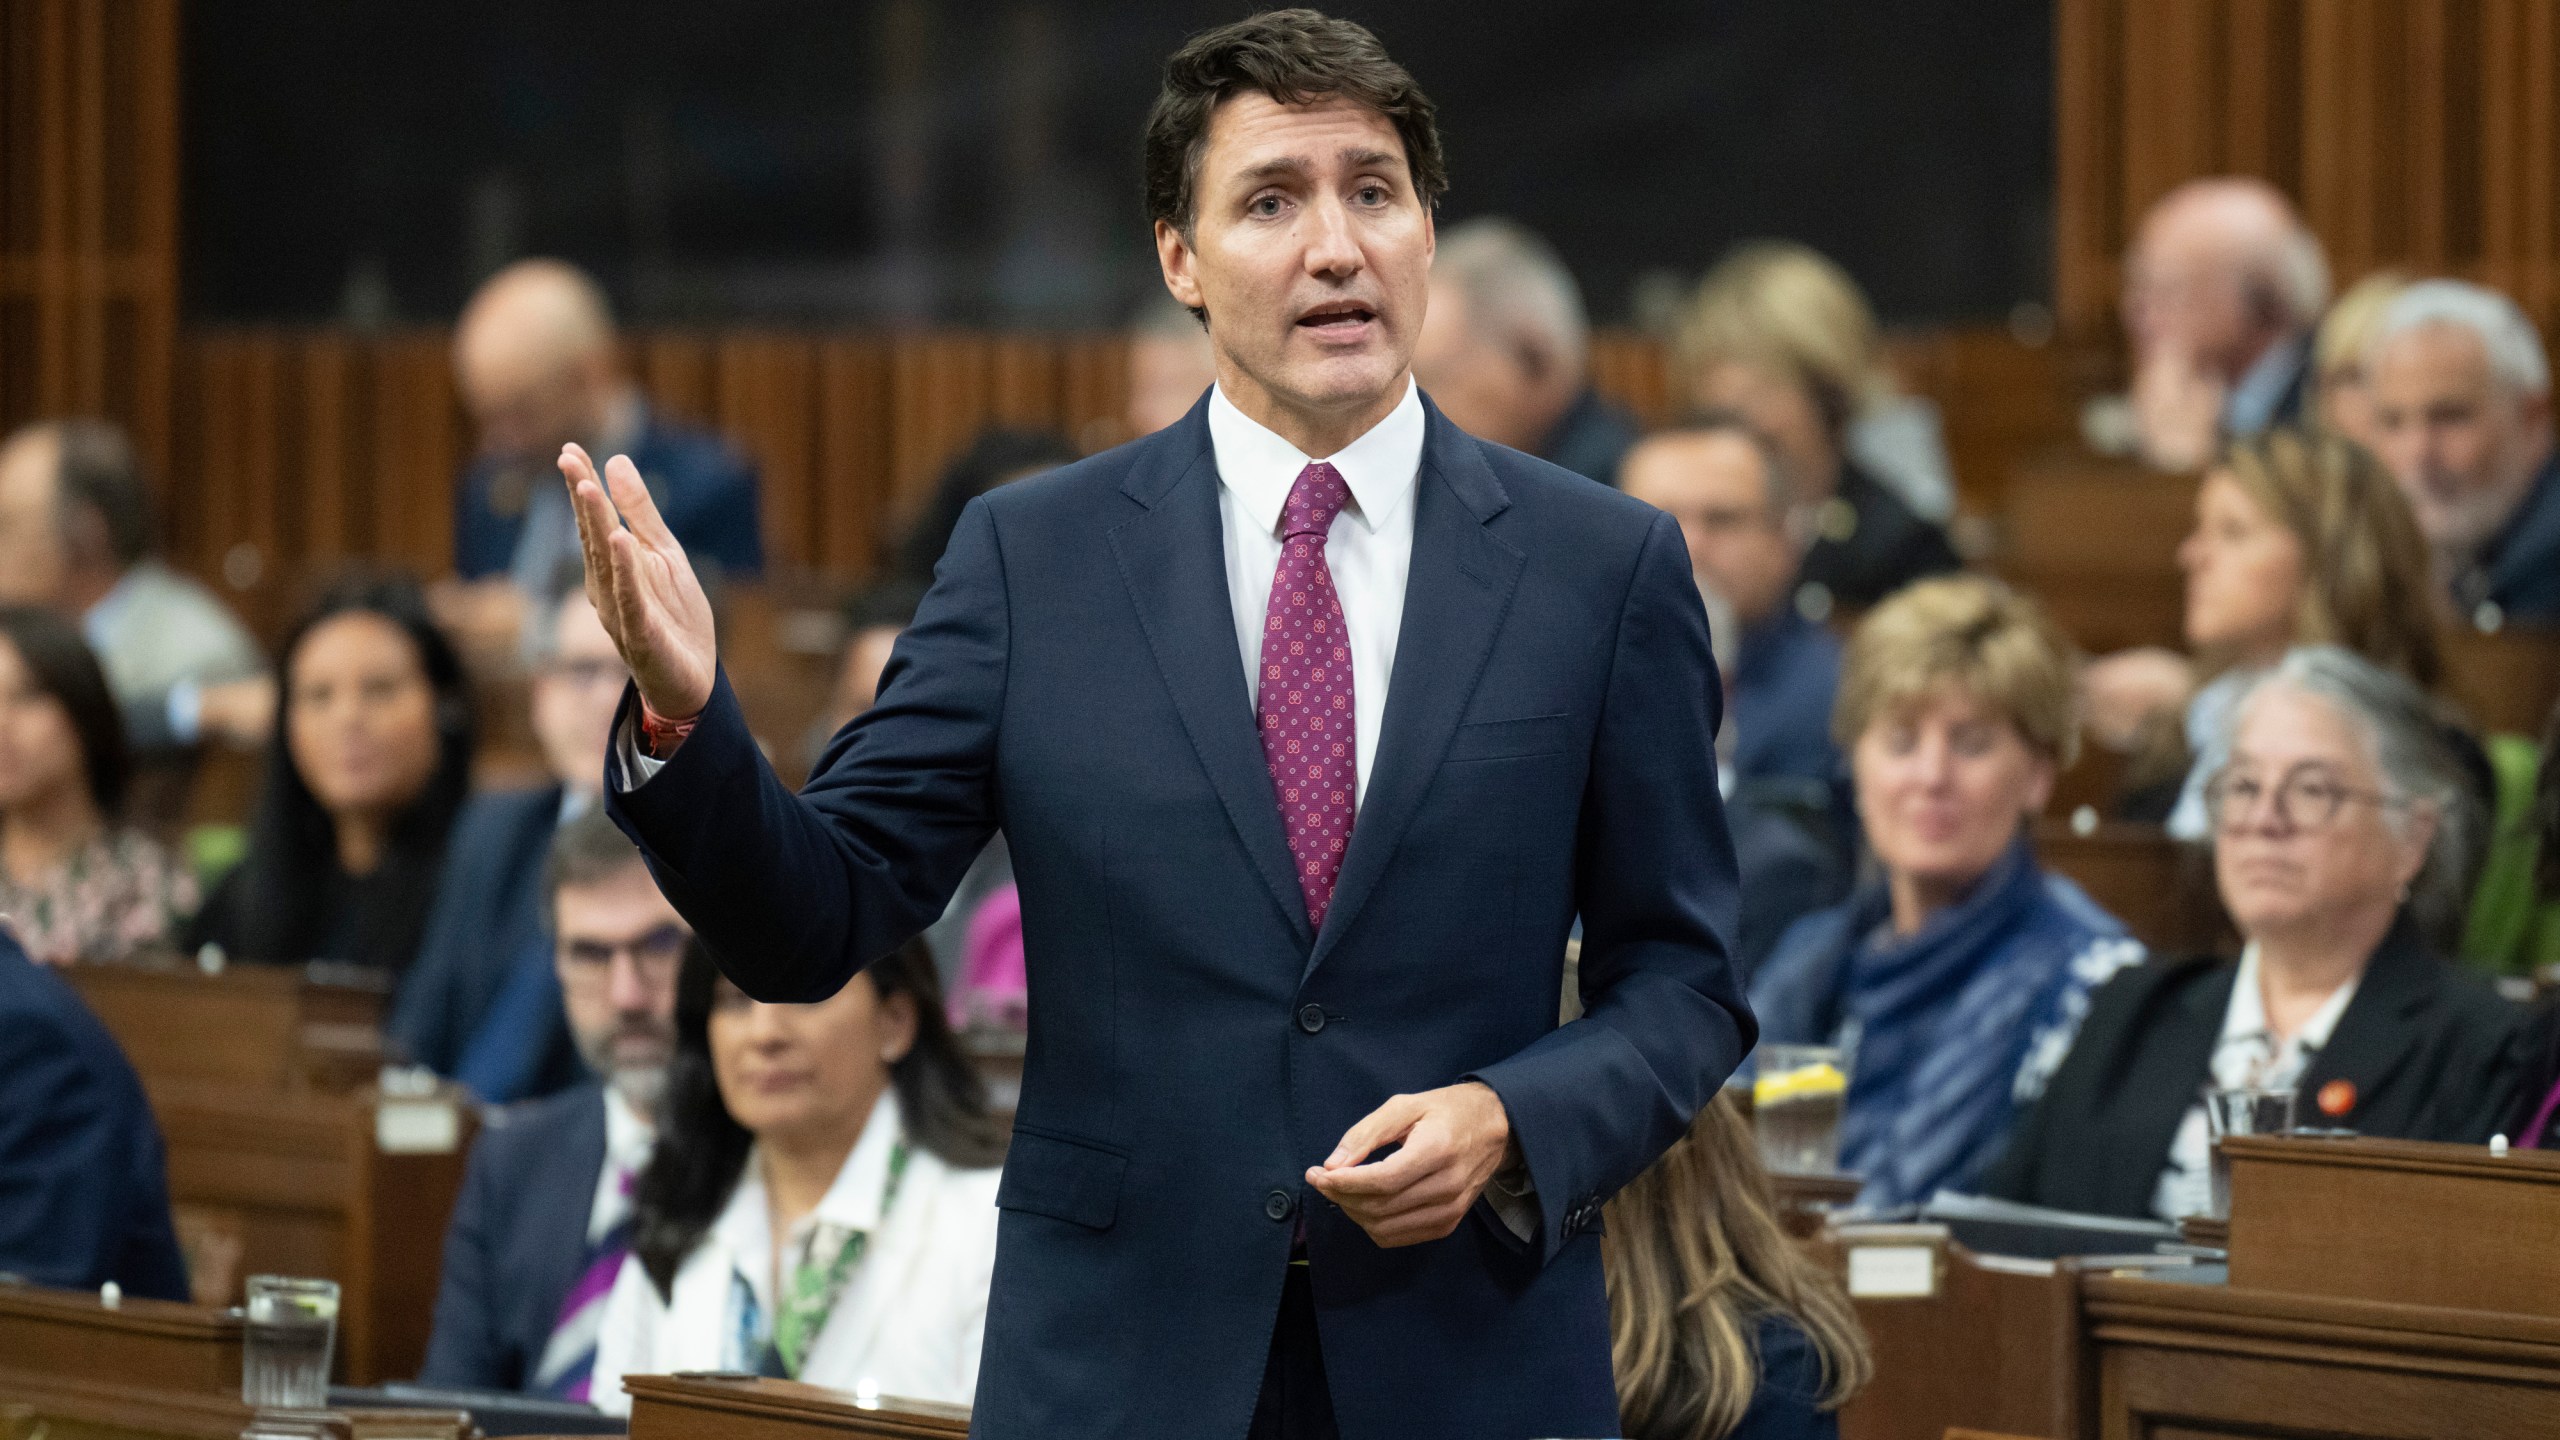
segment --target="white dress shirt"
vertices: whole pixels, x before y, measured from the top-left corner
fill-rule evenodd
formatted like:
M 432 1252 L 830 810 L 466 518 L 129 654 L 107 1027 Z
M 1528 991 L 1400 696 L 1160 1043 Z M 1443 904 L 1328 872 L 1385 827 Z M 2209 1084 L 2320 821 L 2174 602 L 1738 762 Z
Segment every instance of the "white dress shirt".
M 2291 1089 L 2327 1043 L 2358 988 L 2361 976 L 2349 978 L 2290 1036 L 2278 1043 L 2265 1014 L 2259 948 L 2253 941 L 2244 948 L 2210 1066 L 2211 1085 L 2218 1089 Z M 2209 1121 L 2200 1098 L 2184 1115 L 2155 1191 L 2153 1207 L 2156 1214 L 2170 1221 L 2208 1212 L 2211 1193 Z
M 1331 457 L 1310 457 L 1242 412 L 1217 388 L 1209 400 L 1207 419 L 1219 479 L 1225 567 L 1249 698 L 1258 703 L 1261 647 L 1270 595 L 1282 549 L 1281 522 L 1289 495 L 1306 465 L 1325 458 L 1342 477 L 1352 497 L 1328 532 L 1324 554 L 1341 605 L 1352 655 L 1357 801 L 1364 796 L 1373 769 L 1401 625 L 1414 538 L 1415 495 L 1426 425 L 1418 390 L 1407 378 L 1403 398 L 1385 418 Z
M 586 1235 L 588 1245 L 595 1246 L 632 1211 L 631 1184 L 648 1163 L 655 1141 L 654 1126 L 616 1089 L 608 1084 L 604 1091 L 606 1131 L 606 1157 L 597 1179 Z
M 815 1209 L 776 1241 L 759 1158 L 752 1152 L 722 1213 L 678 1267 L 669 1297 L 661 1297 L 636 1256 L 624 1261 L 600 1323 L 592 1387 L 593 1402 L 608 1413 L 628 1414 L 624 1376 L 682 1370 L 753 1370 L 772 1333 L 778 1255 L 784 1280 L 803 1258 L 826 1264 L 854 1231 L 868 1234 L 867 1248 L 811 1344 L 800 1378 L 810 1383 L 857 1391 L 867 1382 L 881 1394 L 967 1405 L 974 1397 L 998 1229 L 998 1169 L 956 1169 L 921 1147 L 913 1148 L 893 1203 L 883 1207 L 892 1151 L 903 1131 L 895 1093 L 884 1093 L 834 1181 Z

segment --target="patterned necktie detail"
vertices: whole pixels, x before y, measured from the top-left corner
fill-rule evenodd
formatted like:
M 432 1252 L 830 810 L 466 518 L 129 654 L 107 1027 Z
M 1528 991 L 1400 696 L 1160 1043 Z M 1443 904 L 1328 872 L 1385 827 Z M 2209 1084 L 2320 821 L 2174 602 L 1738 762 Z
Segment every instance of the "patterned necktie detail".
M 1295 482 L 1284 510 L 1281 554 L 1268 604 L 1262 640 L 1257 723 L 1311 925 L 1321 930 L 1353 826 L 1357 774 L 1353 671 L 1341 607 L 1324 553 L 1328 528 L 1350 499 L 1347 486 L 1334 467 L 1318 461 L 1307 466 Z

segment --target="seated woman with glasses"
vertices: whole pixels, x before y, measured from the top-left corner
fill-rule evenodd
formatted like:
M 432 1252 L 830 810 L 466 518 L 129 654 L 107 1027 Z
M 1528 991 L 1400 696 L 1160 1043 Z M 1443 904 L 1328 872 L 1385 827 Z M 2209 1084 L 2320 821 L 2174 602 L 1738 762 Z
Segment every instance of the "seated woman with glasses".
M 666 1074 L 655 1150 L 635 1185 L 632 1247 L 601 1316 L 590 1393 L 600 1408 L 627 1414 L 624 1375 L 689 1370 L 750 1371 L 840 1388 L 966 1405 L 974 1395 L 997 1233 L 995 1198 L 1005 1133 L 988 1111 L 982 1082 L 950 1032 L 931 957 L 913 941 L 815 1004 L 763 1004 L 728 983 L 698 944 L 689 948 L 677 977 L 675 1057 Z
M 2210 1189 L 2206 1088 L 2295 1090 L 2297 1124 L 2396 1138 L 2483 1142 L 2512 1108 L 2525 1061 L 2521 1010 L 2429 951 L 2422 937 L 2462 908 L 2484 839 L 2478 805 L 2424 694 L 2406 680 L 2336 646 L 2290 650 L 2238 703 L 2224 738 L 2229 758 L 2205 788 L 2219 895 L 2245 943 L 2237 959 L 2160 960 L 2121 974 L 2099 993 L 2069 1055 L 1983 1187 L 1996 1196 L 2077 1211 L 2170 1219 L 2206 1212 Z
M 1841 905 L 1806 916 L 1781 937 L 1750 988 L 1764 1043 L 1838 1044 L 1854 1054 L 1840 1137 L 1842 1167 L 1865 1178 L 1859 1202 L 1874 1208 L 1924 1202 L 1940 1189 L 1970 1189 L 2065 1053 L 2096 985 L 2143 955 L 2142 947 L 2072 882 L 2039 866 L 2028 833 L 2074 743 L 2073 677 L 2065 643 L 2037 605 L 1995 581 L 1969 576 L 1919 581 L 1869 613 L 1849 643 L 1833 717 L 1834 736 L 1849 754 L 1858 818 L 1882 874 Z

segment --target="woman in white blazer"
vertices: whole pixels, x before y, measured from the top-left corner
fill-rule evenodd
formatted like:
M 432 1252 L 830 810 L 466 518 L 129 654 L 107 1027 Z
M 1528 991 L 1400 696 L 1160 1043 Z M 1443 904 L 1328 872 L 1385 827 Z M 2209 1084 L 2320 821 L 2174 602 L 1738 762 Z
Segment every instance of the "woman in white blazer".
M 669 1071 L 656 1151 L 635 1186 L 633 1244 L 601 1316 L 592 1392 L 600 1409 L 627 1414 L 624 1375 L 692 1370 L 749 1371 L 887 1395 L 968 1404 L 974 1393 L 997 1230 L 995 1195 L 1005 1138 L 986 1108 L 983 1086 L 948 1028 L 931 959 L 912 943 L 816 1005 L 760 1005 L 729 984 L 697 944 L 687 955 L 678 985 L 678 1051 Z

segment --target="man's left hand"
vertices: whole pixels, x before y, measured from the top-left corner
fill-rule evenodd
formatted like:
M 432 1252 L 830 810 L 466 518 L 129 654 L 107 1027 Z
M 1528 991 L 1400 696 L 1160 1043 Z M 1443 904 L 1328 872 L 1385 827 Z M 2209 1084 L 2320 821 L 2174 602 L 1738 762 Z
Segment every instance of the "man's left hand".
M 1494 1090 L 1478 1081 L 1393 1097 L 1352 1127 L 1323 1165 L 1308 1170 L 1307 1181 L 1341 1208 L 1381 1247 L 1392 1248 L 1441 1239 L 1454 1231 L 1485 1186 L 1514 1153 L 1507 1112 Z M 1363 1163 L 1377 1148 L 1400 1143 L 1396 1153 L 1373 1164 Z

